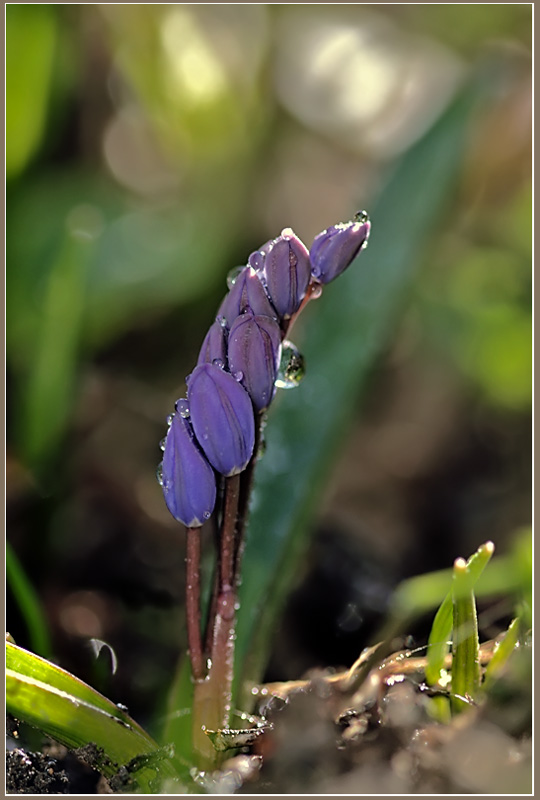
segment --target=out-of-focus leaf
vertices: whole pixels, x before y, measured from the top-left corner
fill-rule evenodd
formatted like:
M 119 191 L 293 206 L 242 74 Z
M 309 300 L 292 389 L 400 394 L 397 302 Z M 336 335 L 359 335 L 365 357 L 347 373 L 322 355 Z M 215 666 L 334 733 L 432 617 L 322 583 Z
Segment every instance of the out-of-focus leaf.
M 57 34 L 56 11 L 51 4 L 15 4 L 6 5 L 6 174 L 9 179 L 17 176 L 25 167 L 41 144 L 45 127 Z
M 48 626 L 38 598 L 14 551 L 9 542 L 6 542 L 6 573 L 7 583 L 13 593 L 19 609 L 25 621 L 28 631 L 29 639 L 33 650 L 45 657 L 50 656 L 52 651 Z
M 64 430 L 72 405 L 83 315 L 88 254 L 88 241 L 75 230 L 66 230 L 64 241 L 56 257 L 54 266 L 49 276 L 41 310 L 35 346 L 34 360 L 26 387 L 23 412 L 19 420 L 19 430 L 23 453 L 28 462 L 33 465 L 41 465 L 50 452 L 56 447 Z
M 477 699 L 480 680 L 478 628 L 475 599 L 470 571 L 464 559 L 459 558 L 454 564 L 452 592 L 453 612 L 452 655 L 452 684 L 451 706 L 454 711 L 462 711 Z
M 157 780 L 178 777 L 170 759 L 141 727 L 116 705 L 68 672 L 33 654 L 6 641 L 6 709 L 17 719 L 27 722 L 68 747 L 75 748 L 93 744 L 103 751 L 96 765 L 107 778 L 115 775 L 120 767 L 130 765 L 136 786 L 143 792 L 155 790 Z
M 452 198 L 463 153 L 471 112 L 482 92 L 476 84 L 465 88 L 427 135 L 403 157 L 376 202 L 369 209 L 373 227 L 369 247 L 340 279 L 326 289 L 322 297 L 307 311 L 301 347 L 306 358 L 307 374 L 299 388 L 277 399 L 268 419 L 266 454 L 258 466 L 243 571 L 237 645 L 237 663 L 245 678 L 258 679 L 267 656 L 271 630 L 306 547 L 308 526 L 329 469 L 341 441 L 346 423 L 351 419 L 375 358 L 388 340 L 421 257 L 422 247 L 431 231 L 439 224 Z M 250 666 L 243 666 L 249 653 Z

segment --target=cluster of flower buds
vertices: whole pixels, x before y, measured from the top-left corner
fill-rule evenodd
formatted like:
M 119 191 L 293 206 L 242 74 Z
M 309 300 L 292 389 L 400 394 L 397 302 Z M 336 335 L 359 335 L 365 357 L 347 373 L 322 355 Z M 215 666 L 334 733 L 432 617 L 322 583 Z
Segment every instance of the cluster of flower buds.
M 200 527 L 212 514 L 216 501 L 216 474 L 231 476 L 243 471 L 252 457 L 259 414 L 268 408 L 274 396 L 283 340 L 293 318 L 309 296 L 342 273 L 368 241 L 370 223 L 366 212 L 359 212 L 352 221 L 335 225 L 317 235 L 309 251 L 289 227 L 250 255 L 246 266 L 238 270 L 201 347 L 196 367 L 187 379 L 187 397 L 176 401 L 175 413 L 169 416 L 169 428 L 164 444 L 164 452 L 159 474 L 167 506 L 173 517 L 188 527 Z

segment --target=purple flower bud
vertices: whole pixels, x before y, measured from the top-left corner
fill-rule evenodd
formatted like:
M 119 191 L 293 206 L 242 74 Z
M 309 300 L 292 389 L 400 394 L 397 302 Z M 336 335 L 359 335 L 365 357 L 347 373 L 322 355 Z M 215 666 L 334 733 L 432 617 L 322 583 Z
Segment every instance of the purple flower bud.
M 345 223 L 341 223 L 330 227 L 315 237 L 310 251 L 311 271 L 314 278 L 322 284 L 327 284 L 341 274 L 351 263 L 361 249 L 367 246 L 370 229 L 370 223 L 365 212 L 359 212 L 355 220 Z
M 309 254 L 306 247 L 290 228 L 285 228 L 277 239 L 273 240 L 264 258 L 263 278 L 266 286 L 267 292 L 280 317 L 284 318 L 289 317 L 297 311 L 305 295 L 310 278 Z
M 162 466 L 162 486 L 166 504 L 173 517 L 188 527 L 200 527 L 211 515 L 216 501 L 216 481 L 214 472 L 195 440 L 189 421 L 177 412 L 173 416 L 166 438 Z
M 228 344 L 228 352 L 229 368 L 234 378 L 240 381 L 250 396 L 257 411 L 261 411 L 269 406 L 275 391 L 275 384 L 281 349 L 281 331 L 277 322 L 266 316 L 255 315 L 249 311 L 237 317 L 230 329 Z
M 236 279 L 232 287 L 219 308 L 217 318 L 224 318 L 229 328 L 233 323 L 235 319 L 247 309 L 257 315 L 263 315 L 276 318 L 276 311 L 273 307 L 257 274 L 250 266 L 246 266 Z
M 251 457 L 254 446 L 255 424 L 253 407 L 248 393 L 233 376 L 213 364 L 201 364 L 193 370 L 188 383 L 188 397 L 191 419 L 195 435 L 208 460 L 219 473 L 228 476 L 241 472 L 246 466 Z
M 227 348 L 226 333 L 224 328 L 217 319 L 210 327 L 207 333 L 200 350 L 197 364 L 208 363 L 217 363 L 222 365 L 226 365 L 226 354 Z

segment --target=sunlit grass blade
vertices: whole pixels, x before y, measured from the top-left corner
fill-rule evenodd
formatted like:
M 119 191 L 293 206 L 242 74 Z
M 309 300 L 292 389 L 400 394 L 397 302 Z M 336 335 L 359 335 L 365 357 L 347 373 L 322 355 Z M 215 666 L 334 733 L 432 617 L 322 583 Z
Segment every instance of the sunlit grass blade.
M 483 689 L 488 689 L 499 676 L 502 672 L 518 643 L 520 628 L 520 619 L 517 617 L 512 620 L 507 630 L 497 644 L 493 655 L 489 663 L 486 668 L 484 675 Z
M 45 657 L 51 656 L 52 651 L 48 626 L 40 602 L 14 551 L 9 542 L 6 542 L 6 572 L 7 584 L 12 592 L 18 607 L 24 619 L 28 632 L 30 644 L 34 651 Z
M 452 591 L 453 613 L 452 646 L 452 686 L 451 707 L 454 712 L 463 710 L 469 703 L 477 698 L 480 681 L 478 629 L 476 606 L 470 571 L 464 559 L 459 558 L 454 562 Z
M 428 642 L 427 663 L 425 674 L 427 683 L 434 686 L 440 679 L 444 665 L 445 659 L 450 647 L 449 640 L 451 635 L 453 622 L 453 603 L 452 592 L 449 591 L 438 610 L 433 622 Z M 492 556 L 495 548 L 492 542 L 486 542 L 466 561 L 472 586 L 476 583 Z
M 93 743 L 104 752 L 95 766 L 106 776 L 110 777 L 117 773 L 120 766 L 141 765 L 132 773 L 135 783 L 141 791 L 155 791 L 157 779 L 179 777 L 169 757 L 163 757 L 157 744 L 133 719 L 109 700 L 69 673 L 15 645 L 6 641 L 6 710 L 16 718 L 33 726 L 71 749 Z

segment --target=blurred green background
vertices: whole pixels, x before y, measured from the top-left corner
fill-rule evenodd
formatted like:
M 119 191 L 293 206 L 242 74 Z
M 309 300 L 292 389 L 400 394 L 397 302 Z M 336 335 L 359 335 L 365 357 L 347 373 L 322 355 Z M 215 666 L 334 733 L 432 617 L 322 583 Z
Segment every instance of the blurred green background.
M 475 116 L 459 176 L 459 193 L 429 243 L 419 248 L 416 278 L 385 349 L 374 366 L 362 404 L 321 497 L 309 551 L 298 573 L 274 643 L 268 677 L 295 678 L 310 666 L 351 664 L 384 614 L 390 591 L 403 577 L 445 567 L 491 538 L 502 553 L 531 516 L 531 6 L 506 4 L 434 5 L 7 5 L 7 520 L 9 541 L 39 600 L 53 639 L 47 654 L 123 703 L 144 723 L 169 680 L 185 640 L 183 626 L 183 535 L 167 511 L 155 476 L 165 424 L 225 289 L 225 275 L 262 243 L 290 225 L 308 246 L 318 231 L 371 205 L 393 164 L 427 131 L 479 63 L 492 87 L 487 101 Z M 19 645 L 36 647 L 17 598 L 9 588 L 7 626 Z M 91 637 L 108 641 L 118 656 L 118 671 L 112 675 L 87 645 Z M 412 197 L 423 190 L 417 183 L 406 188 Z M 482 633 L 494 634 L 493 614 Z

